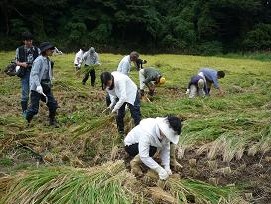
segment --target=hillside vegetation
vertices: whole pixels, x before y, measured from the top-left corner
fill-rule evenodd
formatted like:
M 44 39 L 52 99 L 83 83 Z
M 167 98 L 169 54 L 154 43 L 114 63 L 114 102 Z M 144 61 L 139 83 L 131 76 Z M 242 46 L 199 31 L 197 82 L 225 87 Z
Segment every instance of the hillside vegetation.
M 51 57 L 55 62 L 53 88 L 53 92 L 60 106 L 57 117 L 60 127 L 52 128 L 47 125 L 48 110 L 45 104 L 41 103 L 40 111 L 29 127 L 21 114 L 20 105 L 20 82 L 18 77 L 9 77 L 3 73 L 3 69 L 14 56 L 13 52 L 4 53 L 0 52 L 1 79 L 0 94 L 0 203 L 256 203 L 261 204 L 271 202 L 271 119 L 270 115 L 271 105 L 271 62 L 252 59 L 174 55 L 145 55 L 139 56 L 149 62 L 144 67 L 151 66 L 159 68 L 166 78 L 166 84 L 157 88 L 156 93 L 151 102 L 141 101 L 142 118 L 161 116 L 171 114 L 179 116 L 185 119 L 177 153 L 179 162 L 183 165 L 183 169 L 177 172 L 164 184 L 157 185 L 155 176 L 136 178 L 130 173 L 129 160 L 122 146 L 123 138 L 119 138 L 113 116 L 101 112 L 105 107 L 105 92 L 101 90 L 99 75 L 103 71 L 114 71 L 122 55 L 104 54 L 100 55 L 102 65 L 96 69 L 97 78 L 95 87 L 90 87 L 90 80 L 84 87 L 81 82 L 82 73 L 75 73 L 73 66 L 73 54 L 66 54 Z M 211 67 L 225 71 L 226 76 L 219 81 L 225 93 L 224 97 L 219 97 L 216 90 L 212 88 L 211 97 L 205 98 L 188 99 L 185 93 L 188 81 L 192 75 L 196 74 L 200 67 Z M 133 127 L 129 113 L 125 118 L 126 133 Z M 139 85 L 138 72 L 133 68 L 130 77 Z

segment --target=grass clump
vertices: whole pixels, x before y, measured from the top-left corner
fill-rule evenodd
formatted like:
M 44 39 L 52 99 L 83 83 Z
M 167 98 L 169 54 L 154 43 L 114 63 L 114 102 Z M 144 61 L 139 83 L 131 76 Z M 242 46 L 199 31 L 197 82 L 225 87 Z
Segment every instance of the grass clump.
M 231 203 L 235 200 L 242 200 L 238 194 L 238 190 L 232 187 L 218 187 L 201 181 L 190 179 L 184 179 L 170 178 L 167 184 L 170 188 L 171 193 L 177 197 L 178 201 L 178 203 L 190 203 L 192 202 L 204 204 Z
M 54 203 L 58 204 L 75 203 L 105 203 L 103 204 L 112 203 L 132 203 L 132 193 L 124 186 L 122 186 L 125 180 L 129 180 L 130 183 L 133 180 L 130 174 L 126 172 L 123 162 L 118 161 L 113 163 L 109 163 L 93 168 L 78 169 L 69 167 L 55 167 L 43 168 L 31 171 L 21 173 L 11 177 L 8 182 L 6 177 L 0 178 L 1 182 L 5 181 L 6 185 L 0 187 L 8 189 L 7 194 L 0 200 L 5 203 Z M 12 181 L 12 185 L 10 185 L 10 181 Z

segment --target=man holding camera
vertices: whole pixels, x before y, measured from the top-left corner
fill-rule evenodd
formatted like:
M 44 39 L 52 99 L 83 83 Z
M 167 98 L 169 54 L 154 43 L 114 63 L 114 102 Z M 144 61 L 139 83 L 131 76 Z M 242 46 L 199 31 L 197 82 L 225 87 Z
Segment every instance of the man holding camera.
M 33 61 L 38 57 L 40 53 L 40 49 L 35 46 L 34 47 L 32 43 L 33 41 L 33 35 L 29 32 L 26 32 L 22 33 L 22 38 L 24 45 L 21 46 L 16 49 L 16 56 L 15 58 L 17 67 L 18 66 L 20 66 L 20 70 L 18 74 L 17 74 L 21 79 L 21 85 L 22 89 L 21 100 L 22 113 L 25 114 L 26 109 L 27 110 L 29 98 L 29 83 L 30 73 L 32 66 Z

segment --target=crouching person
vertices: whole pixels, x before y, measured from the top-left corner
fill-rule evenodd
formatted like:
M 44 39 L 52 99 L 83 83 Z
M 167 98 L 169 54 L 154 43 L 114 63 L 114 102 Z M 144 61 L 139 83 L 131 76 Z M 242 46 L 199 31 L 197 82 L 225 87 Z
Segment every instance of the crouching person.
M 39 100 L 45 102 L 49 109 L 49 124 L 58 128 L 55 117 L 56 113 L 57 106 L 58 108 L 57 102 L 54 97 L 52 93 L 51 87 L 52 73 L 51 62 L 48 56 L 52 56 L 55 47 L 48 42 L 44 42 L 40 44 L 41 56 L 37 57 L 33 63 L 30 75 L 30 88 L 31 92 L 30 97 L 31 103 L 29 107 L 26 112 L 26 120 L 30 123 L 34 115 L 38 114 L 39 108 Z
M 186 94 L 189 94 L 189 98 L 193 98 L 197 96 L 201 96 L 201 97 L 205 96 L 205 92 L 207 95 L 207 87 L 206 80 L 202 72 L 201 71 L 198 75 L 192 76 L 188 84 L 187 90 Z
M 165 83 L 165 79 L 159 71 L 153 68 L 144 68 L 140 70 L 139 71 L 140 89 L 141 97 L 145 96 L 144 95 L 144 91 L 145 85 L 148 87 L 149 91 L 149 95 L 152 96 L 154 95 L 155 87 L 157 85 L 163 84 Z
M 134 127 L 128 134 L 125 138 L 124 143 L 126 152 L 135 159 L 130 162 L 132 174 L 133 173 L 137 175 L 143 175 L 140 167 L 141 162 L 151 169 L 157 172 L 161 180 L 166 180 L 172 173 L 170 166 L 170 143 L 177 144 L 179 140 L 179 136 L 181 133 L 181 119 L 172 115 L 167 117 L 161 118 L 160 117 L 143 119 L 138 126 Z M 160 151 L 161 165 L 160 165 L 152 158 L 159 148 Z

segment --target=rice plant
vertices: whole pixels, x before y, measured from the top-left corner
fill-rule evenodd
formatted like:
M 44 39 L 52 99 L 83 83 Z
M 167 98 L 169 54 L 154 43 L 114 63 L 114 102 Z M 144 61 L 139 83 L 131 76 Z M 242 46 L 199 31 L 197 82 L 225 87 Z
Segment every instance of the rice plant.
M 237 135 L 232 135 L 232 133 L 224 133 L 218 138 L 214 141 L 207 143 L 203 145 L 197 150 L 197 155 L 201 154 L 206 151 L 208 159 L 212 159 L 216 158 L 217 155 L 222 155 L 224 163 L 225 162 L 230 162 L 235 156 L 235 158 L 240 160 L 243 155 L 244 151 L 248 144 L 247 141 L 248 141 L 250 137 L 244 137 Z
M 219 204 L 233 203 L 233 201 L 238 199 L 240 201 L 242 200 L 239 194 L 237 189 L 233 187 L 230 187 L 214 186 L 210 184 L 204 182 L 191 179 L 187 179 L 169 178 L 167 184 L 169 187 L 171 193 L 178 199 L 178 203 L 185 203 L 194 202 L 204 204 L 216 204 L 221 203 Z
M 55 203 L 59 204 L 63 203 L 105 203 L 103 204 L 112 203 L 132 203 L 133 200 L 133 196 L 130 190 L 123 185 L 125 180 L 129 180 L 131 184 L 134 178 L 126 171 L 122 161 L 117 161 L 113 163 L 107 163 L 98 167 L 79 169 L 68 167 L 52 167 L 23 172 L 12 176 L 10 180 L 6 177 L 1 178 L 1 184 L 6 181 L 7 185 L 1 185 L 1 190 L 8 188 L 7 193 L 2 199 L 1 201 L 5 203 L 22 203 Z

